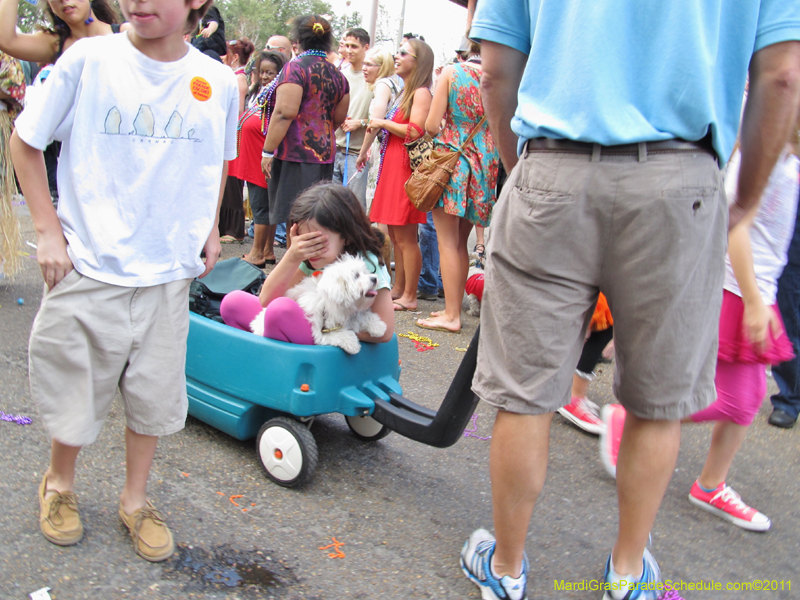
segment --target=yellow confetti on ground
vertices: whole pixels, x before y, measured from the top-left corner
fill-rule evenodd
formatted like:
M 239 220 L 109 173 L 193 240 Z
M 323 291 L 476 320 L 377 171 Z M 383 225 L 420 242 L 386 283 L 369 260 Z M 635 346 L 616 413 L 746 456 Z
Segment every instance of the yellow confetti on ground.
M 422 336 L 414 332 L 410 331 L 406 334 L 398 334 L 399 337 L 404 337 L 413 341 L 421 342 L 433 347 L 438 347 L 439 345 L 438 343 L 434 343 L 432 339 L 428 337 Z
M 468 347 L 464 348 L 458 347 L 453 348 L 457 351 L 462 352 L 466 352 L 468 349 Z

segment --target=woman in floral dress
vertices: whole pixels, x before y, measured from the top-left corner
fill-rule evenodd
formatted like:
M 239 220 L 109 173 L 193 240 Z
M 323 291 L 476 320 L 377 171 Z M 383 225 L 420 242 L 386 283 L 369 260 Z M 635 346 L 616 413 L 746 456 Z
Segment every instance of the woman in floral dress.
M 433 218 L 438 237 L 442 281 L 445 294 L 445 310 L 432 313 L 431 318 L 416 320 L 420 328 L 457 332 L 461 329 L 461 305 L 469 268 L 468 239 L 473 225 L 485 227 L 489 225 L 492 209 L 495 204 L 499 154 L 488 128 L 488 123 L 484 122 L 474 138 L 464 149 L 451 177 L 450 184 L 433 210 Z M 458 149 L 484 115 L 480 91 L 481 70 L 479 45 L 474 43 L 471 54 L 466 62 L 447 67 L 441 72 L 426 125 L 426 130 L 434 138 L 435 148 L 454 151 Z

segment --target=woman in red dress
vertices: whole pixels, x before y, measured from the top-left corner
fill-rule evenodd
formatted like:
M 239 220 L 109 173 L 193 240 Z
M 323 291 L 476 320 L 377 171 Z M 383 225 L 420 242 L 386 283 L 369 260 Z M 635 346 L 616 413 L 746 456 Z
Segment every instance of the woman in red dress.
M 402 311 L 417 308 L 417 290 L 422 260 L 417 238 L 417 225 L 426 222 L 426 214 L 416 209 L 405 194 L 404 185 L 411 173 L 407 152 L 403 144 L 423 134 L 426 119 L 431 105 L 431 87 L 434 59 L 432 50 L 425 42 L 412 38 L 402 45 L 395 58 L 395 72 L 405 83 L 403 91 L 391 108 L 386 119 L 370 119 L 369 129 L 385 129 L 381 158 L 381 165 L 375 194 L 370 213 L 370 221 L 388 225 L 390 237 L 394 245 L 395 257 L 395 280 L 392 292 L 395 310 Z

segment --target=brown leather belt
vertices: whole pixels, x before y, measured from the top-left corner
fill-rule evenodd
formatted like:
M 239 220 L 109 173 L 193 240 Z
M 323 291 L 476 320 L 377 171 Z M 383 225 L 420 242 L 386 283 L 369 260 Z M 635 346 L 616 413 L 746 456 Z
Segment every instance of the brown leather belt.
M 679 139 L 606 146 L 598 144 L 563 139 L 543 138 L 535 138 L 528 140 L 526 147 L 527 152 L 537 151 L 582 154 L 591 154 L 594 160 L 599 159 L 601 155 L 628 155 L 639 156 L 641 160 L 649 154 L 664 154 L 684 152 L 695 152 L 702 151 L 716 155 L 712 145 L 710 135 L 698 141 L 690 141 Z

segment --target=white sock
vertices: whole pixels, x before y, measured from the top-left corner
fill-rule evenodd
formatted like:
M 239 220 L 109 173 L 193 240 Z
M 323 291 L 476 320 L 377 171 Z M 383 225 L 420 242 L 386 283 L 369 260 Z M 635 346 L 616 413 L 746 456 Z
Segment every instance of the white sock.
M 494 556 L 492 556 L 492 558 L 490 562 L 490 566 L 491 574 L 497 579 L 501 579 L 501 576 L 498 575 L 494 568 L 493 562 Z M 519 577 L 515 578 L 514 578 L 510 576 L 505 576 L 512 580 L 512 582 L 517 582 L 521 580 L 522 577 L 522 573 Z
M 609 583 L 614 584 L 625 582 L 625 586 L 615 586 L 615 588 L 609 591 L 612 598 L 618 599 L 622 599 L 627 593 L 630 584 L 638 583 L 641 578 L 641 572 L 638 576 L 630 575 L 621 576 L 615 570 L 613 562 L 613 558 L 609 558 L 610 562 Z

